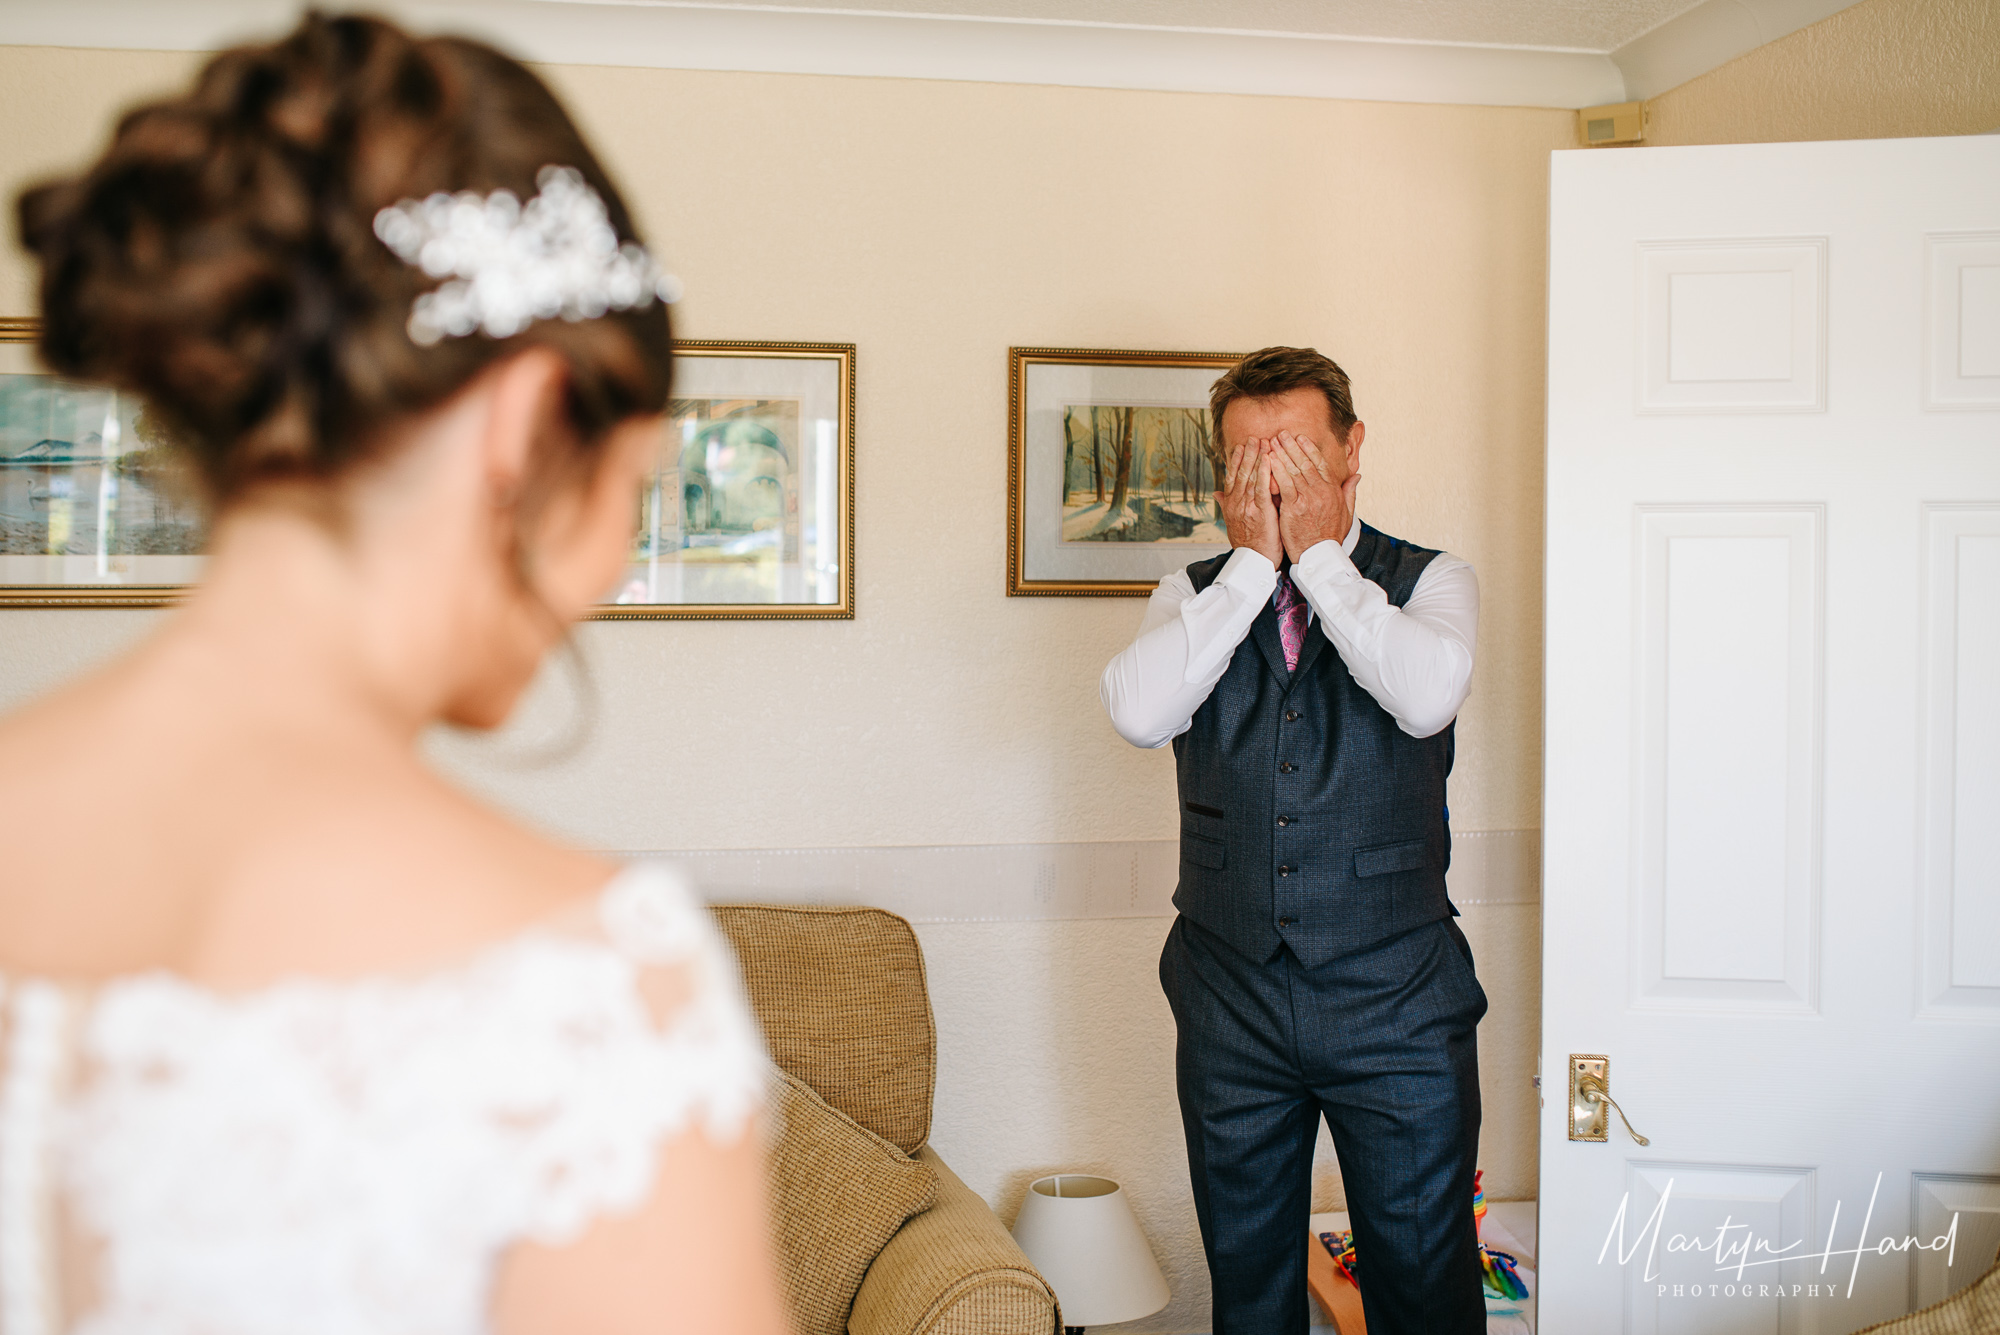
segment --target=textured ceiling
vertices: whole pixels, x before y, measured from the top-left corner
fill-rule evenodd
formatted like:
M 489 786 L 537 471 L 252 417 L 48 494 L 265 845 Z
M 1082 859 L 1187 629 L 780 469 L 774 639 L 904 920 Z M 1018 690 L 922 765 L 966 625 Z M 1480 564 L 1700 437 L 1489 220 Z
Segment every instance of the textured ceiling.
M 735 7 L 907 13 L 1361 37 L 1611 51 L 1695 6 L 1700 0 L 774 0 L 740 0 L 704 0 L 706 4 Z

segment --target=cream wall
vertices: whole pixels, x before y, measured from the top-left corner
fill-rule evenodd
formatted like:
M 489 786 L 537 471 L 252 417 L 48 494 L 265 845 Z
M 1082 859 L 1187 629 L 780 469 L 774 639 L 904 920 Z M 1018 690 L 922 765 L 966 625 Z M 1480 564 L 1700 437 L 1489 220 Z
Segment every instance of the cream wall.
M 795 76 L 559 67 L 548 72 L 606 156 L 689 295 L 677 313 L 690 336 L 846 340 L 858 344 L 858 618 L 850 623 L 600 623 L 583 631 L 604 714 L 586 749 L 564 765 L 524 771 L 474 745 L 440 744 L 442 762 L 528 817 L 583 843 L 621 849 L 1168 839 L 1176 833 L 1171 755 L 1128 748 L 1102 719 L 1096 675 L 1136 627 L 1139 601 L 1005 598 L 1005 352 L 1010 344 L 1212 349 L 1309 342 L 1343 361 L 1369 426 L 1360 509 L 1376 525 L 1470 558 L 1484 598 L 1476 689 L 1461 718 L 1452 814 L 1461 830 L 1531 829 L 1539 825 L 1541 464 L 1546 154 L 1572 142 L 1569 113 Z M 937 924 L 922 927 L 942 1043 L 934 1143 L 1010 1219 L 1028 1179 L 1055 1168 L 1103 1171 L 1127 1183 L 1170 1276 L 1174 1305 L 1134 1330 L 1207 1330 L 1206 1291 L 1172 1091 L 1172 1028 L 1154 973 L 1168 919 Z M 193 61 L 180 55 L 0 48 L 0 176 L 7 188 L 79 158 L 103 137 L 115 108 L 184 76 Z M 1534 1194 L 1532 1065 L 1539 996 L 1537 908 L 1528 904 L 1468 908 L 1464 923 L 1494 1007 L 1482 1032 L 1488 1190 L 1497 1199 Z M 137 634 L 150 614 L 79 611 L 0 613 L 0 702 L 21 699 Z M 0 267 L 0 315 L 32 312 L 30 273 L 11 250 Z M 1322 1207 L 1340 1200 L 1330 1167 L 1315 1190 Z
M 1982 133 L 2000 129 L 2000 5 L 1991 0 L 1867 0 L 1748 53 L 1648 102 L 1647 142 L 1662 145 L 1847 139 Z

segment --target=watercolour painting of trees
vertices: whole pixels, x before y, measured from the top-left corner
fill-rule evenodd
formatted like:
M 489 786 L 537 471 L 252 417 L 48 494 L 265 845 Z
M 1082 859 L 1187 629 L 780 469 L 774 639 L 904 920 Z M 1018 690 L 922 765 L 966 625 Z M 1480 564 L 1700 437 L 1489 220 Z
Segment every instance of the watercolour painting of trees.
M 1118 404 L 1076 404 L 1063 406 L 1064 462 L 1061 533 L 1063 542 L 1171 543 L 1202 545 L 1226 543 L 1226 532 L 1214 495 L 1224 468 L 1213 441 L 1208 410 L 1201 407 Z

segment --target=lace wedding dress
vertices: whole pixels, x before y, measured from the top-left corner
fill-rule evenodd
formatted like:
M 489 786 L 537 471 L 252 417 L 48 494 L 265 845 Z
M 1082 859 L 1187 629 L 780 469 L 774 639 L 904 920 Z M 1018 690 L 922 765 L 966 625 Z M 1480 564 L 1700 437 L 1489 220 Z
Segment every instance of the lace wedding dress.
M 638 1208 L 650 1195 L 660 1143 L 696 1125 L 731 1141 L 763 1105 L 770 1068 L 730 951 L 696 898 L 668 868 L 635 863 L 614 876 L 587 913 L 524 931 L 440 971 L 339 981 L 291 981 L 224 997 L 163 973 L 129 976 L 82 991 L 24 978 L 0 983 L 0 1335 L 476 1335 L 487 1330 L 490 1289 L 508 1244 L 574 1240 L 597 1216 Z

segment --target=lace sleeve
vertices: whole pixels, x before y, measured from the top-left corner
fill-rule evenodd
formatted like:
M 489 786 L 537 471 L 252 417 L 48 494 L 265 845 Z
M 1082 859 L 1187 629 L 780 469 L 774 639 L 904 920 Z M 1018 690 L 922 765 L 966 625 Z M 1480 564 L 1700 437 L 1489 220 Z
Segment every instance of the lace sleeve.
M 653 1191 L 663 1146 L 696 1128 L 724 1142 L 746 1134 L 762 1112 L 773 1075 L 731 951 L 703 905 L 671 869 L 629 865 L 589 905 L 500 941 L 448 969 L 340 980 L 295 977 L 243 995 L 222 996 L 161 972 L 106 983 L 78 1021 L 76 1081 L 38 1106 L 52 1190 L 77 1238 L 78 1267 L 96 1293 L 94 1311 L 72 1328 L 80 1335 L 281 1330 L 306 1335 L 385 1329 L 480 1335 L 494 1260 L 520 1239 L 567 1243 L 601 1216 L 640 1209 Z M 17 1096 L 0 1109 L 1 1179 L 29 1157 Z M 18 1033 L 8 1039 L 11 1073 L 23 1054 Z
M 539 1047 L 560 1066 L 560 1096 L 526 1139 L 526 1199 L 521 1202 L 524 1233 L 540 1241 L 557 1244 L 576 1238 L 598 1213 L 631 1211 L 644 1204 L 655 1179 L 660 1145 L 697 1127 L 719 1141 L 735 1141 L 766 1106 L 773 1071 L 761 1035 L 748 1006 L 735 956 L 697 897 L 674 871 L 657 863 L 628 866 L 599 898 L 593 935 L 601 937 L 613 975 L 565 1008 L 560 1025 Z

